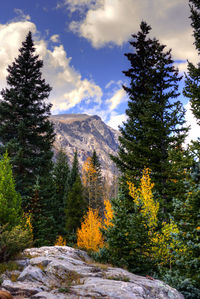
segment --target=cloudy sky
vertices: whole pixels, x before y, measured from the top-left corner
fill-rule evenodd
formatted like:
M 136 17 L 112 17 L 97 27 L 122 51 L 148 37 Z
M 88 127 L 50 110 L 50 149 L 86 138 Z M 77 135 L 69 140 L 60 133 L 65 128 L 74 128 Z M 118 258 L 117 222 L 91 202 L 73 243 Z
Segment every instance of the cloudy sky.
M 122 83 L 127 83 L 122 71 L 127 69 L 129 65 L 124 53 L 130 51 L 129 42 L 132 34 L 138 31 L 141 20 L 147 21 L 152 27 L 151 35 L 159 39 L 161 43 L 172 49 L 173 57 L 181 72 L 187 71 L 187 59 L 195 63 L 199 60 L 193 44 L 192 30 L 190 26 L 188 0 L 63 0 L 6 0 L 1 3 L 0 18 L 0 88 L 6 87 L 6 67 L 12 63 L 13 59 L 18 56 L 18 50 L 30 29 L 32 32 L 37 50 L 44 62 L 43 75 L 47 81 L 53 88 L 49 100 L 53 105 L 52 114 L 67 113 L 80 113 L 97 114 L 109 125 L 116 129 L 125 119 L 125 110 L 127 106 L 127 98 L 122 88 Z M 198 130 L 186 99 L 182 95 L 181 99 L 187 110 L 187 118 L 192 126 L 191 137 L 196 138 Z M 184 87 L 182 82 L 180 90 Z

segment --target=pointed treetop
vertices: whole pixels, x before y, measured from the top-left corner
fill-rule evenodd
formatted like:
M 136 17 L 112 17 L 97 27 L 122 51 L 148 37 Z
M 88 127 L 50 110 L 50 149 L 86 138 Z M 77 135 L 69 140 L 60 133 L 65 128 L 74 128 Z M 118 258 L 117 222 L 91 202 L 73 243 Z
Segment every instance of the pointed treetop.
M 71 176 L 70 184 L 72 187 L 75 182 L 78 175 L 79 177 L 79 165 L 78 160 L 77 149 L 74 154 L 74 157 L 72 165 Z

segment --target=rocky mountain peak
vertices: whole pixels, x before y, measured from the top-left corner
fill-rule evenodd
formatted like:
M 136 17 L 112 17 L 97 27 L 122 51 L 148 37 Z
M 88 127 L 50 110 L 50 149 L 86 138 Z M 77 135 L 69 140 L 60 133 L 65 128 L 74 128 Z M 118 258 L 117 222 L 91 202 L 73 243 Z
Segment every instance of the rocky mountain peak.
M 116 154 L 118 149 L 118 142 L 119 132 L 113 129 L 104 123 L 99 116 L 95 115 L 79 114 L 61 114 L 59 115 L 53 115 L 49 118 L 54 124 L 55 134 L 56 132 L 56 138 L 54 146 L 56 151 L 62 148 L 69 158 L 70 162 L 72 162 L 73 156 L 77 149 L 80 166 L 86 160 L 89 155 L 90 157 L 95 149 L 98 156 L 102 166 L 103 172 L 110 176 L 115 171 L 115 167 L 109 156 L 111 154 Z

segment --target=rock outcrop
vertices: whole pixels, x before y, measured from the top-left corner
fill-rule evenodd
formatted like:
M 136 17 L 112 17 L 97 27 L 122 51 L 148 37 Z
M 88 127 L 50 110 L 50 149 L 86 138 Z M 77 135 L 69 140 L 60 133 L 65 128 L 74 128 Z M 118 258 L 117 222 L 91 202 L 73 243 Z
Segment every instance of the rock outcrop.
M 94 149 L 95 149 L 100 160 L 104 173 L 107 173 L 110 177 L 116 169 L 114 165 L 109 156 L 109 154 L 116 154 L 118 147 L 118 142 L 119 132 L 106 125 L 98 115 L 91 116 L 84 114 L 62 114 L 60 115 L 53 115 L 49 118 L 54 124 L 54 128 L 56 135 L 56 139 L 54 145 L 55 151 L 57 151 L 61 148 L 64 150 L 69 158 L 70 162 L 72 162 L 75 150 L 78 152 L 78 157 L 80 165 L 87 159 L 87 157 L 92 155 Z
M 167 285 L 161 281 L 135 275 L 125 270 L 107 265 L 94 263 L 88 255 L 83 251 L 65 246 L 62 247 L 57 246 L 53 247 L 46 247 L 27 249 L 24 251 L 20 259 L 16 261 L 20 269 L 3 274 L 1 278 L 2 282 L 1 287 L 5 290 L 9 291 L 13 296 L 13 298 L 25 298 L 37 299 L 35 298 L 58 299 L 99 298 L 110 299 L 184 299 L 184 297 L 176 290 Z

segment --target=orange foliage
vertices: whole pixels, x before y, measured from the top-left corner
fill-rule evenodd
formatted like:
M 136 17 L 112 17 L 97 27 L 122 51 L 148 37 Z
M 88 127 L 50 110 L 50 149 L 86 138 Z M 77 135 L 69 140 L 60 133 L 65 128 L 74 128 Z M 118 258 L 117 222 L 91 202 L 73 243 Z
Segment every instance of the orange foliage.
M 104 224 L 103 228 L 106 229 L 110 226 L 113 226 L 113 223 L 111 221 L 113 218 L 113 211 L 112 206 L 109 200 L 104 200 L 104 207 L 105 205 L 104 216 L 105 214 Z
M 90 207 L 87 213 L 84 218 L 84 220 L 81 224 L 81 228 L 77 230 L 77 243 L 78 247 L 83 248 L 88 250 L 97 251 L 101 248 L 103 247 L 104 243 L 103 236 L 100 230 L 102 227 L 102 222 L 99 216 L 98 215 L 98 210 L 92 209 Z
M 65 241 L 61 235 L 60 234 L 57 238 L 55 243 L 54 246 L 66 246 L 66 239 Z

